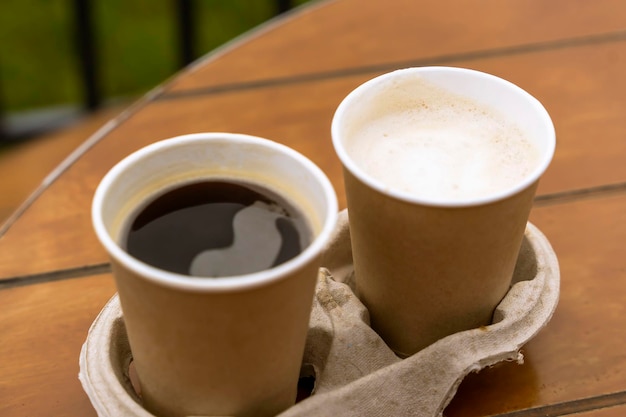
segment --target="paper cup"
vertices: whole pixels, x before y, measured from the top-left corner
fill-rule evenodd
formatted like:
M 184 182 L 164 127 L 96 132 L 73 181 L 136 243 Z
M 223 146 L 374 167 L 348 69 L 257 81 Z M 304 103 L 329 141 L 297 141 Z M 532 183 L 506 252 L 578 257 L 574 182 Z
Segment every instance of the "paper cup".
M 93 223 L 97 235 L 110 256 L 145 408 L 156 415 L 169 416 L 197 415 L 266 416 L 274 415 L 294 404 L 311 306 L 321 253 L 335 225 L 337 213 L 337 202 L 332 186 L 320 169 L 300 154 L 280 144 L 251 136 L 223 133 L 202 133 L 177 137 L 152 144 L 125 158 L 106 174 L 95 193 L 92 210 Z M 199 278 L 164 271 L 137 260 L 123 249 L 123 231 L 128 219 L 149 199 L 163 190 L 198 179 L 240 180 L 260 185 L 284 197 L 304 213 L 313 232 L 312 243 L 294 258 L 273 268 L 245 275 L 216 278 Z
M 370 80 L 350 93 L 337 108 L 332 124 L 333 145 L 343 165 L 358 294 L 370 312 L 372 326 L 399 356 L 408 356 L 448 335 L 490 323 L 493 310 L 509 289 L 513 271 L 539 179 L 550 163 L 555 149 L 555 133 L 549 115 L 538 101 L 522 89 L 498 77 L 467 69 L 440 67 L 422 67 L 395 71 Z M 513 165 L 504 164 L 485 174 L 482 169 L 493 159 L 491 145 L 478 147 L 473 135 L 483 136 L 493 128 L 480 129 L 484 114 L 507 128 L 513 126 L 532 147 L 532 161 L 518 179 L 486 190 L 476 186 L 486 180 L 499 179 L 512 175 Z M 432 158 L 420 142 L 422 129 L 437 152 Z M 527 162 L 523 156 L 515 161 L 516 167 Z M 476 113 L 471 117 L 461 114 L 469 108 Z M 513 141 L 504 134 L 499 142 Z M 456 182 L 445 183 L 449 177 L 454 177 Z

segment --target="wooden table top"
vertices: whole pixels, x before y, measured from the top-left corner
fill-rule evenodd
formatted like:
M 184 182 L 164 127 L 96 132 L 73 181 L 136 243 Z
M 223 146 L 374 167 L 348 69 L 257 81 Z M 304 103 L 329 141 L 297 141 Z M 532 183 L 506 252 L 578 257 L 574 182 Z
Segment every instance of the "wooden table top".
M 626 415 L 626 255 L 626 122 L 626 3 L 621 0 L 460 0 L 340 0 L 315 3 L 270 23 L 198 62 L 148 95 L 104 127 L 49 176 L 37 192 L 0 230 L 0 416 L 94 416 L 94 411 L 77 378 L 79 352 L 91 323 L 115 290 L 106 255 L 91 229 L 90 208 L 93 191 L 106 171 L 127 154 L 154 141 L 186 133 L 206 131 L 226 131 L 252 134 L 283 142 L 311 158 L 327 173 L 337 190 L 342 208 L 345 204 L 340 164 L 332 148 L 330 134 L 331 117 L 342 98 L 359 84 L 382 73 L 409 66 L 440 65 L 468 67 L 492 73 L 516 83 L 538 98 L 554 118 L 558 143 L 554 161 L 541 182 L 530 220 L 548 236 L 559 258 L 561 270 L 561 301 L 550 324 L 523 348 L 525 364 L 505 363 L 467 376 L 446 412 L 446 416 L 558 416 L 605 417 Z

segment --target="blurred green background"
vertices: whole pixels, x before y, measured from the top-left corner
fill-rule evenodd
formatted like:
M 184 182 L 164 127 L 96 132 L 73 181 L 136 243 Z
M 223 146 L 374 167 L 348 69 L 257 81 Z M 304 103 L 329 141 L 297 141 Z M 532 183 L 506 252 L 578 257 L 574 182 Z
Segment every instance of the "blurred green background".
M 75 0 L 0 0 L 0 111 L 4 116 L 37 109 L 59 106 L 81 106 L 84 95 L 75 36 Z M 96 53 L 98 73 L 98 88 L 104 101 L 116 98 L 136 96 L 163 82 L 180 68 L 179 22 L 177 12 L 178 0 L 91 0 L 91 15 L 95 36 L 94 49 Z M 275 16 L 280 8 L 279 2 L 272 0 L 192 0 L 194 11 L 193 18 L 196 36 L 195 56 L 200 56 L 238 35 Z M 293 0 L 288 3 L 293 7 L 306 3 L 308 0 Z

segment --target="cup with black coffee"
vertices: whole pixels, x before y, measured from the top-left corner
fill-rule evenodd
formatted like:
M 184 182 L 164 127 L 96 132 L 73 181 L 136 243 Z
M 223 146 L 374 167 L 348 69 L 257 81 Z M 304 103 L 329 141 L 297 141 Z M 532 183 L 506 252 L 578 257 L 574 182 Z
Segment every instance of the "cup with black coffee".
M 313 295 L 321 253 L 334 228 L 337 214 L 337 202 L 332 186 L 320 169 L 302 155 L 280 144 L 252 136 L 226 133 L 203 133 L 182 136 L 154 143 L 127 157 L 110 170 L 102 180 L 94 196 L 92 214 L 95 232 L 110 256 L 145 408 L 159 416 L 204 415 L 267 416 L 276 414 L 294 404 Z

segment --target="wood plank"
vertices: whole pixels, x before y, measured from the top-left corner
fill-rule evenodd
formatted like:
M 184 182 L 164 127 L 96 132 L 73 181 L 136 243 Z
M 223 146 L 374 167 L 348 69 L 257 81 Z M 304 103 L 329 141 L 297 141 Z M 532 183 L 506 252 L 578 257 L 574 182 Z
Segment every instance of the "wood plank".
M 25 274 L 33 274 L 106 262 L 106 256 L 92 233 L 89 210 L 93 192 L 104 173 L 120 159 L 131 152 L 154 141 L 181 134 L 203 131 L 230 131 L 259 135 L 287 144 L 311 158 L 327 173 L 337 190 L 342 207 L 345 203 L 340 164 L 333 151 L 330 136 L 330 124 L 335 108 L 348 92 L 377 73 L 314 81 L 217 94 L 171 98 L 164 97 L 143 107 L 132 117 L 124 122 L 90 150 L 54 183 L 0 239 L 0 279 Z M 620 122 L 625 109 L 626 83 L 621 82 L 621 74 L 626 71 L 626 56 L 621 53 L 626 41 L 600 45 L 458 63 L 461 65 L 492 72 L 519 83 L 541 99 L 553 114 L 557 131 L 558 145 L 554 162 L 542 180 L 539 195 L 626 182 L 626 167 L 621 156 L 626 153 L 626 125 Z M 561 83 L 561 79 L 571 79 L 572 83 Z M 603 132 L 598 138 L 595 132 Z
M 525 359 L 525 364 L 505 363 L 468 376 L 461 385 L 458 394 L 447 409 L 447 417 L 463 416 L 467 417 L 491 415 L 517 410 L 561 403 L 626 390 L 626 362 L 624 322 L 626 315 L 624 296 L 626 292 L 626 259 L 623 255 L 623 240 L 626 233 L 626 194 L 535 208 L 530 220 L 541 229 L 551 242 L 559 259 L 561 271 L 561 298 L 553 319 L 541 332 L 522 349 Z
M 0 345 L 0 415 L 7 417 L 30 416 L 81 416 L 88 417 L 96 414 L 78 379 L 80 349 L 86 338 L 88 329 L 99 312 L 115 291 L 112 277 L 108 274 L 90 277 L 0 290 L 0 305 L 2 309 L 0 316 L 0 333 L 2 337 Z
M 616 0 L 550 0 L 501 1 L 497 0 L 428 1 L 400 0 L 376 1 L 342 0 L 310 5 L 288 19 L 282 19 L 276 24 L 251 32 L 249 36 L 234 44 L 235 50 L 229 48 L 207 56 L 203 65 L 194 67 L 175 79 L 169 88 L 174 91 L 204 88 L 226 84 L 252 82 L 372 66 L 393 64 L 403 66 L 415 61 L 442 62 L 441 58 L 481 51 L 490 51 L 559 41 L 565 39 L 598 36 L 626 30 L 626 3 Z
M 575 414 L 575 417 L 622 417 L 626 416 L 626 404 L 621 406 L 617 406 L 599 409 L 589 411 Z

